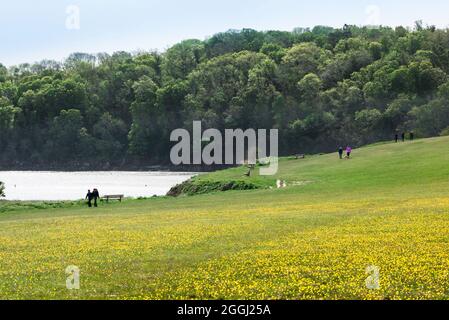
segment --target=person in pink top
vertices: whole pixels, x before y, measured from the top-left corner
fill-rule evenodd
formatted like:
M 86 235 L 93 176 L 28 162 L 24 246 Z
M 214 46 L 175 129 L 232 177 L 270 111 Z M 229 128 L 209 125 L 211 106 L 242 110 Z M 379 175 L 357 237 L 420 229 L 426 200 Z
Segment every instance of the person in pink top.
M 351 155 L 352 151 L 352 149 L 349 145 L 346 149 L 347 158 L 349 159 Z

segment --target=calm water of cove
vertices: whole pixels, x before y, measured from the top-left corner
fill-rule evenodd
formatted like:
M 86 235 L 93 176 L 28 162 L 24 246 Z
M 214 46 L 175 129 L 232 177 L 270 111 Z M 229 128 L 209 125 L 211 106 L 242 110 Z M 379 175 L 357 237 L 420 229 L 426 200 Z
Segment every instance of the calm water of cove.
M 6 186 L 6 200 L 20 200 L 24 201 L 39 200 L 76 200 L 84 198 L 88 189 L 98 188 L 102 195 L 122 194 L 126 197 L 150 197 L 154 195 L 164 195 L 174 186 L 188 179 L 195 174 L 190 173 L 150 172 L 44 172 L 22 171 L 0 171 L 0 181 L 4 182 Z

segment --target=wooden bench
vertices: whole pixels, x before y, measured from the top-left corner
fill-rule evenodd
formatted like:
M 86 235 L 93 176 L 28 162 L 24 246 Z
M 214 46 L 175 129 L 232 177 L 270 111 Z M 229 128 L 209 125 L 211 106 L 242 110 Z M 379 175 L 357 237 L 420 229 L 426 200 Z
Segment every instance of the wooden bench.
M 106 202 L 109 202 L 109 200 L 119 200 L 121 202 L 124 197 L 124 195 L 106 195 L 102 197 L 102 200 L 106 200 Z

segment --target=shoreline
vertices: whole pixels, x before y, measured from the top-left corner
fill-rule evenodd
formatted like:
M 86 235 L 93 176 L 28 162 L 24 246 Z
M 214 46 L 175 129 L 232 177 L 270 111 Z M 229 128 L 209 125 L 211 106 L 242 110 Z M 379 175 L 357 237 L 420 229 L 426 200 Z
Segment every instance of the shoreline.
M 154 172 L 193 173 L 205 173 L 228 169 L 236 166 L 222 165 L 217 166 L 187 165 L 178 166 L 170 165 L 131 165 L 119 166 L 109 165 L 105 166 L 89 165 L 70 165 L 66 166 L 52 165 L 18 165 L 6 166 L 0 165 L 0 172 L 11 172 L 15 171 L 19 172 L 38 172 L 36 171 L 45 172 Z

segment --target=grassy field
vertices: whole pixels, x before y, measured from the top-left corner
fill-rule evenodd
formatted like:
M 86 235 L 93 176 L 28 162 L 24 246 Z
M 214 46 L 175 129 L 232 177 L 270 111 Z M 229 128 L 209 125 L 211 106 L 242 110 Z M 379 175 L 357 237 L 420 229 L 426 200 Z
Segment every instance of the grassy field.
M 187 197 L 127 201 L 91 209 L 76 204 L 25 206 L 0 203 L 0 298 L 7 299 L 280 299 L 449 299 L 449 137 L 396 144 L 381 144 L 355 150 L 353 160 L 339 160 L 336 154 L 309 157 L 304 160 L 282 159 L 278 176 L 243 178 L 244 168 L 238 168 L 201 176 L 196 181 L 248 180 L 266 188 L 252 191 L 233 191 Z M 81 290 L 67 290 L 65 268 L 74 264 L 81 269 Z M 380 270 L 380 289 L 368 289 L 365 283 L 367 266 L 377 266 Z M 287 180 L 288 188 L 274 189 L 276 179 Z

